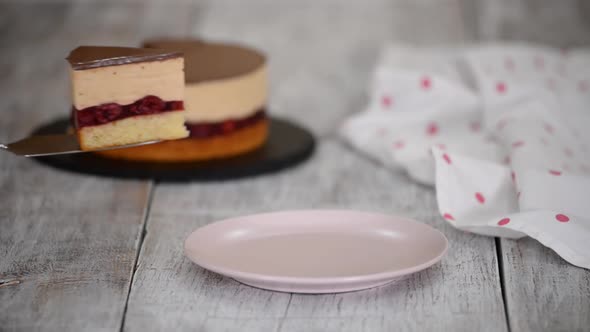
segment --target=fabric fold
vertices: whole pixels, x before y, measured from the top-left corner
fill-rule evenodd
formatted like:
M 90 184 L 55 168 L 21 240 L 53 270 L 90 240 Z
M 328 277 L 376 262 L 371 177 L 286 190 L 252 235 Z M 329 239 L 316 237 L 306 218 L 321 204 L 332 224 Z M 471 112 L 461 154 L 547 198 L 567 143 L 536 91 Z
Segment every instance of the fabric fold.
M 341 129 L 342 137 L 358 151 L 379 161 L 387 167 L 404 170 L 417 182 L 436 186 L 440 215 L 456 228 L 484 235 L 517 238 L 528 235 L 551 248 L 570 263 L 590 269 L 590 151 L 590 52 L 586 50 L 564 51 L 531 45 L 508 44 L 454 49 L 437 49 L 388 46 L 384 49 L 369 87 L 367 108 L 346 120 Z

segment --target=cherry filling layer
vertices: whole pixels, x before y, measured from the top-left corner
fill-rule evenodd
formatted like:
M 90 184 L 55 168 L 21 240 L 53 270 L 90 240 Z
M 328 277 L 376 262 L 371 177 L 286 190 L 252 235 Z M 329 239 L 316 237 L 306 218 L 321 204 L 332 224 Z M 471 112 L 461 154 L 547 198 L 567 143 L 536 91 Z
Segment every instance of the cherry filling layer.
M 249 117 L 237 120 L 227 120 L 222 122 L 210 123 L 187 123 L 185 124 L 190 133 L 190 137 L 197 138 L 204 138 L 229 134 L 242 128 L 250 126 L 266 118 L 265 110 L 260 110 Z
M 95 126 L 115 121 L 134 116 L 143 115 L 155 114 L 172 111 L 184 110 L 184 105 L 182 101 L 165 101 L 155 96 L 149 95 L 131 104 L 125 105 L 120 105 L 116 103 L 109 103 L 77 110 L 73 106 L 72 111 L 74 125 L 78 128 L 89 126 Z

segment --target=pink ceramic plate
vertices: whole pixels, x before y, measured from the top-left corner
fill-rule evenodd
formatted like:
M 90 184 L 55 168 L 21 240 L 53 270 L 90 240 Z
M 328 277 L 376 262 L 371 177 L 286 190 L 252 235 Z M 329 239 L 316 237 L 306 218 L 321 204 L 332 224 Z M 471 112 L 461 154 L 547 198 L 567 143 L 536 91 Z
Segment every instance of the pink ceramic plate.
M 329 293 L 359 290 L 386 284 L 404 276 L 427 268 L 441 260 L 447 249 L 447 240 L 442 233 L 424 224 L 404 218 L 373 213 L 341 210 L 302 210 L 253 215 L 223 220 L 197 229 L 185 240 L 185 254 L 194 262 L 202 267 L 229 277 L 250 286 L 279 291 L 305 293 Z

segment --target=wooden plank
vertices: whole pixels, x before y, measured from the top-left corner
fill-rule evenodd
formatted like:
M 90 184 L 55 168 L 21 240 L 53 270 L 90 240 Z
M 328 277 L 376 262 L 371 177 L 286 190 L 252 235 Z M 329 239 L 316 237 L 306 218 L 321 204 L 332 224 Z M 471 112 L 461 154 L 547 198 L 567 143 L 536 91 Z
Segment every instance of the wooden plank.
M 71 174 L 45 167 L 29 159 L 17 158 L 2 151 L 0 155 L 0 307 L 0 326 L 3 331 L 12 330 L 26 331 L 37 330 L 60 331 L 90 329 L 119 330 L 128 293 L 150 188 L 149 182 L 141 181 L 121 181 Z M 57 3 L 26 5 L 3 5 L 1 12 L 9 18 L 5 29 L 7 45 L 0 54 L 3 73 L 0 77 L 0 114 L 0 141 L 9 141 L 23 137 L 34 127 L 58 115 L 68 115 L 69 105 L 66 64 L 63 59 L 71 47 L 84 39 L 72 40 L 68 34 L 81 30 L 82 22 L 95 25 L 95 29 L 84 32 L 88 35 L 100 33 L 102 24 L 108 25 L 111 21 L 104 18 L 105 13 L 119 8 L 114 7 L 104 10 L 95 7 L 91 15 L 78 16 L 79 8 Z
M 509 322 L 513 331 L 590 331 L 590 271 L 570 265 L 550 249 L 545 247 L 535 240 L 528 238 L 516 241 L 512 240 L 502 240 L 501 244 L 503 259 L 503 275 Z
M 267 292 L 242 285 L 199 268 L 183 257 L 182 244 L 185 237 L 195 228 L 222 216 L 217 214 L 187 215 L 177 214 L 173 211 L 163 210 L 161 205 L 150 213 L 147 232 L 133 284 L 125 321 L 125 331 L 160 330 L 208 330 L 216 320 L 227 320 L 223 328 L 233 327 L 245 332 L 247 324 L 252 325 L 253 330 L 273 330 L 277 324 L 272 317 L 280 317 L 289 299 L 289 294 Z M 183 193 L 182 187 L 170 186 L 168 190 L 158 186 L 155 195 L 169 194 L 175 196 Z
M 502 272 L 507 311 L 510 326 L 512 331 L 590 331 L 590 272 L 570 265 L 549 249 L 532 239 L 528 238 L 517 241 L 509 240 L 501 240 Z M 477 24 L 478 38 L 485 40 L 507 39 L 512 40 L 526 40 L 558 47 L 565 47 L 587 45 L 590 41 L 590 27 L 587 23 L 590 16 L 589 8 L 586 1 L 567 0 L 558 2 L 547 0 L 536 1 L 518 0 L 478 0 L 472 16 L 478 17 Z
M 151 327 L 160 330 L 176 329 L 227 330 L 238 327 L 243 331 L 278 329 L 286 331 L 310 330 L 351 331 L 425 330 L 447 327 L 462 330 L 502 331 L 506 328 L 493 239 L 464 234 L 449 227 L 435 212 L 436 201 L 432 190 L 414 183 L 402 174 L 392 173 L 349 151 L 338 142 L 324 141 L 312 161 L 291 171 L 264 177 L 231 182 L 157 186 L 147 227 L 147 234 L 130 296 L 125 328 L 129 332 Z M 182 242 L 193 229 L 218 219 L 263 211 L 299 208 L 343 208 L 376 211 L 409 216 L 433 225 L 448 235 L 451 245 L 449 253 L 441 264 L 397 284 L 357 293 L 315 296 L 281 294 L 251 288 L 196 267 L 183 257 Z
M 420 44 L 461 41 L 465 37 L 460 18 L 452 1 L 425 2 L 372 0 L 365 3 L 351 3 L 303 1 L 288 5 L 267 1 L 250 1 L 247 6 L 236 6 L 235 1 L 219 1 L 204 4 L 193 32 L 206 37 L 224 40 L 235 40 L 258 46 L 270 55 L 271 75 L 271 113 L 293 119 L 309 127 L 322 139 L 316 156 L 304 166 L 275 175 L 229 182 L 157 186 L 137 271 L 133 282 L 124 330 L 139 331 L 147 328 L 162 330 L 228 330 L 255 331 L 262 330 L 357 331 L 420 330 L 450 328 L 457 330 L 507 330 L 493 239 L 461 234 L 450 227 L 437 215 L 434 191 L 409 181 L 405 175 L 391 172 L 361 157 L 331 137 L 346 114 L 358 111 L 363 104 L 368 78 L 383 41 L 410 41 Z M 442 264 L 397 284 L 363 292 L 335 295 L 309 296 L 282 294 L 247 287 L 194 266 L 182 255 L 182 241 L 193 229 L 218 219 L 257 212 L 301 208 L 343 208 L 379 211 L 413 217 L 433 225 L 446 233 L 452 243 L 449 254 Z

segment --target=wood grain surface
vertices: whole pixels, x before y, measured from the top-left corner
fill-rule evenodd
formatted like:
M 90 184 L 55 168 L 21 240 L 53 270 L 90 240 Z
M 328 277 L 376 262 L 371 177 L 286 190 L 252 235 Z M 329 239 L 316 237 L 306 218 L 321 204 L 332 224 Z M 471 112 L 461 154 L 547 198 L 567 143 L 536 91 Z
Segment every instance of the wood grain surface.
M 71 48 L 81 44 L 137 45 L 147 37 L 190 35 L 228 41 L 238 41 L 258 47 L 269 55 L 271 82 L 270 110 L 274 114 L 296 121 L 311 129 L 320 140 L 317 154 L 306 164 L 278 174 L 229 182 L 176 184 L 113 180 L 71 174 L 43 167 L 33 161 L 0 153 L 0 331 L 47 330 L 156 331 L 161 330 L 232 331 L 413 331 L 417 330 L 482 331 L 590 331 L 590 272 L 570 265 L 532 239 L 497 240 L 456 231 L 438 216 L 434 191 L 362 157 L 342 144 L 334 133 L 344 118 L 363 107 L 368 79 L 381 46 L 386 42 L 426 45 L 456 45 L 478 41 L 525 40 L 557 46 L 587 45 L 590 41 L 589 7 L 582 1 L 520 0 L 462 0 L 274 1 L 270 0 L 170 1 L 130 1 L 113 2 L 61 1 L 3 1 L 0 9 L 0 143 L 19 139 L 39 124 L 69 112 L 67 68 L 63 59 Z M 383 212 L 416 218 L 444 232 L 450 243 L 449 253 L 439 265 L 394 284 L 366 291 L 331 295 L 300 295 L 270 292 L 249 287 L 194 266 L 182 254 L 182 242 L 195 228 L 222 218 L 257 212 L 301 208 L 345 208 Z
M 503 267 L 503 275 L 508 317 L 513 331 L 588 331 L 590 327 L 590 271 L 570 265 L 550 249 L 543 246 L 538 242 L 530 238 L 517 240 L 501 240 Z
M 273 329 L 288 331 L 319 331 L 430 330 L 442 327 L 500 331 L 506 328 L 494 243 L 493 239 L 464 234 L 453 229 L 437 216 L 435 196 L 432 190 L 413 183 L 401 174 L 394 174 L 350 152 L 338 142 L 325 139 L 312 161 L 294 170 L 262 178 L 217 184 L 159 185 L 155 191 L 144 244 L 131 293 L 125 327 L 135 332 L 154 325 L 163 330 L 196 327 L 203 330 L 215 330 L 228 325 L 250 331 Z M 300 208 L 343 208 L 376 211 L 409 216 L 430 223 L 445 233 L 451 244 L 448 256 L 443 263 L 399 283 L 363 292 L 333 295 L 289 295 L 250 288 L 201 269 L 182 256 L 182 241 L 193 229 L 218 219 L 263 211 Z

